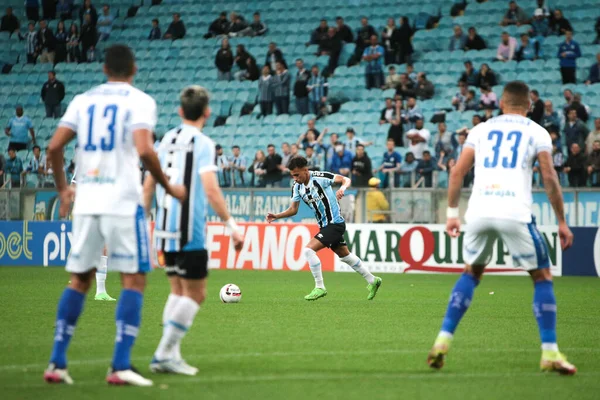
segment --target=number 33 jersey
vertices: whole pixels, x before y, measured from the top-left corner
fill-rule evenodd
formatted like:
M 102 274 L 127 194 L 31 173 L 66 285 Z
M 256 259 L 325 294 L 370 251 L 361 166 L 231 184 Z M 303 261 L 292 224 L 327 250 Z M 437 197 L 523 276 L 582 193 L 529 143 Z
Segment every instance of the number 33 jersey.
M 88 91 L 75 97 L 69 105 L 59 124 L 76 132 L 78 148 L 76 154 L 77 177 L 76 196 L 73 214 L 102 215 L 119 215 L 128 216 L 135 215 L 138 206 L 141 202 L 141 178 L 139 166 L 139 157 L 133 141 L 133 131 L 141 129 L 154 130 L 156 123 L 156 103 L 152 97 L 126 83 L 118 82 L 110 82 L 95 87 Z
M 530 223 L 532 214 L 532 182 L 533 166 L 538 154 L 545 151 L 552 154 L 552 143 L 549 133 L 541 126 L 523 116 L 507 114 L 492 119 L 478 125 L 470 131 L 464 146 L 473 148 L 475 153 L 475 178 L 472 193 L 465 218 L 467 222 L 481 218 L 498 218 Z

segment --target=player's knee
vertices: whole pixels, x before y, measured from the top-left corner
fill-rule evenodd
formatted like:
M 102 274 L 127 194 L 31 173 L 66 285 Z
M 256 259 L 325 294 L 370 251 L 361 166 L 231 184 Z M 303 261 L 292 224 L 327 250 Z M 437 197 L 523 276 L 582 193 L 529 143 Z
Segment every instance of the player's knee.
M 531 276 L 533 281 L 535 282 L 546 281 L 552 281 L 552 276 L 551 272 L 549 268 L 540 268 L 542 269 L 538 269 L 530 271 L 529 272 L 530 276 Z
M 315 264 L 319 261 L 316 253 L 313 249 L 306 247 L 303 250 L 303 254 L 305 258 L 309 263 L 310 265 Z M 315 258 L 317 259 L 315 263 Z
M 136 274 L 122 274 L 122 284 L 124 289 L 132 290 L 137 291 L 143 293 L 145 288 L 146 282 L 146 278 L 145 274 L 138 273 Z
M 93 274 L 91 271 L 86 273 L 78 274 L 73 273 L 70 278 L 69 287 L 81 293 L 87 293 L 91 286 L 92 278 Z
M 473 276 L 476 280 L 481 280 L 485 269 L 485 266 L 470 265 L 466 265 L 465 268 L 464 272 L 468 274 Z

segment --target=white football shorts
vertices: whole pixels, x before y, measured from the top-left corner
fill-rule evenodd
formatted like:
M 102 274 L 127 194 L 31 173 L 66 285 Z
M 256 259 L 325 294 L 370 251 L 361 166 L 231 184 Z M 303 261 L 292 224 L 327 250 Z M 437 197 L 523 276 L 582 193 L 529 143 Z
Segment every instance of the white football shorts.
M 513 265 L 528 271 L 543 268 L 549 268 L 550 264 L 547 243 L 535 225 L 535 220 L 532 216 L 532 222 L 528 224 L 516 221 L 502 219 L 482 218 L 470 221 L 465 227 L 465 232 L 463 246 L 463 257 L 467 265 L 486 266 L 491 260 L 495 242 L 498 238 L 503 241 L 513 260 Z
M 128 217 L 108 215 L 74 215 L 72 225 L 73 239 L 70 254 L 67 261 L 66 270 L 72 273 L 85 273 L 95 268 L 100 264 L 100 260 L 104 246 L 108 248 L 108 256 L 110 260 L 110 270 L 128 274 L 149 272 L 151 269 L 148 230 L 148 226 L 141 205 L 134 216 Z

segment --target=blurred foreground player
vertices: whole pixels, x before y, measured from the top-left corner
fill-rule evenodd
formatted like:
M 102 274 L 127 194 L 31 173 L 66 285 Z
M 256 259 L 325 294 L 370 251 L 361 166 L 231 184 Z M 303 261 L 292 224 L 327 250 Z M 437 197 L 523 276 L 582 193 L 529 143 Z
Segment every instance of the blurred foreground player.
M 327 291 L 324 285 L 320 260 L 316 253 L 326 247 L 330 248 L 344 263 L 363 276 L 368 283 L 367 288 L 369 292 L 367 299 L 372 300 L 378 292 L 382 279 L 373 275 L 362 265 L 362 261 L 354 254 L 350 252 L 344 239 L 346 228 L 344 219 L 341 215 L 338 201 L 344 196 L 345 190 L 351 185 L 351 179 L 328 172 L 309 171 L 305 157 L 297 156 L 292 158 L 287 166 L 294 181 L 291 206 L 284 212 L 277 214 L 267 213 L 266 220 L 270 223 L 277 219 L 290 217 L 297 214 L 300 200 L 303 200 L 314 212 L 321 231 L 310 240 L 303 252 L 308 262 L 315 281 L 315 288 L 304 299 L 311 301 L 316 300 L 327 295 Z M 334 183 L 343 184 L 335 194 L 330 186 Z
M 141 201 L 142 192 L 139 165 L 140 159 L 155 178 L 173 197 L 182 200 L 186 197 L 185 187 L 171 185 L 162 170 L 152 144 L 152 132 L 156 123 L 156 103 L 151 97 L 131 85 L 136 69 L 133 53 L 127 46 L 113 45 L 106 50 L 104 69 L 108 82 L 75 97 L 61 120 L 49 146 L 48 157 L 54 168 L 54 177 L 61 203 L 60 212 L 63 217 L 70 208 L 74 192 L 67 184 L 63 166 L 63 147 L 76 136 L 79 149 L 75 159 L 79 171 L 73 215 L 73 241 L 66 268 L 71 274 L 69 285 L 64 291 L 58 305 L 54 343 L 49 366 L 43 376 L 48 383 L 74 383 L 68 373 L 66 353 L 92 280 L 92 274 L 99 263 L 102 250 L 106 244 L 113 255 L 111 268 L 120 272 L 123 289 L 119 297 L 116 313 L 116 326 L 117 330 L 113 360 L 106 379 L 109 384 L 123 385 L 152 386 L 153 382 L 141 376 L 130 364 L 131 350 L 139 330 L 144 289 L 146 281 L 145 273 L 150 271 L 149 246 L 145 219 Z
M 541 370 L 568 375 L 576 374 L 576 369 L 558 349 L 556 333 L 557 306 L 553 288 L 547 244 L 536 226 L 532 213 L 532 175 L 533 165 L 537 158 L 542 175 L 545 189 L 558 221 L 558 231 L 563 251 L 572 245 L 573 236 L 565 221 L 563 197 L 553 164 L 551 138 L 546 130 L 526 117 L 530 105 L 529 88 L 523 82 L 513 81 L 505 86 L 500 104 L 503 114 L 477 126 L 470 131 L 457 165 L 452 170 L 448 188 L 447 233 L 453 237 L 459 236 L 460 230 L 458 203 L 463 179 L 475 164 L 475 181 L 465 218 L 467 223 L 465 232 L 463 252 L 466 263 L 465 270 L 453 289 L 441 330 L 428 357 L 430 367 L 438 369 L 442 367 L 458 324 L 471 303 L 474 292 L 492 255 L 495 241 L 501 238 L 511 254 L 514 265 L 527 271 L 533 279 L 534 285 L 533 312 L 538 324 L 542 345 Z
M 189 329 L 205 297 L 208 271 L 208 252 L 206 248 L 206 225 L 208 204 L 230 229 L 235 250 L 241 250 L 244 238 L 229 212 L 218 182 L 214 142 L 201 132 L 210 114 L 208 91 L 199 86 L 190 86 L 181 91 L 179 114 L 182 119 L 182 124 L 166 133 L 157 150 L 162 168 L 172 183 L 184 185 L 189 193 L 189 199 L 180 204 L 162 187 L 157 190 L 157 210 L 154 234 L 155 250 L 163 253 L 171 289 L 163 313 L 163 335 L 150 365 L 152 372 L 197 375 L 198 369 L 187 364 L 181 357 L 180 343 Z M 156 180 L 149 176 L 144 183 L 144 203 L 148 213 L 156 185 Z

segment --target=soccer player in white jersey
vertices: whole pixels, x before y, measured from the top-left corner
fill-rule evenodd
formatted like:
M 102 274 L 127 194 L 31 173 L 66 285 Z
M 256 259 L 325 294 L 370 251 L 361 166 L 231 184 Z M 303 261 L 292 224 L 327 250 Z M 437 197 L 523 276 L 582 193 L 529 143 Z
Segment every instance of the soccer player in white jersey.
M 229 212 L 219 185 L 215 160 L 215 143 L 201 132 L 210 114 L 208 91 L 199 86 L 190 86 L 181 91 L 179 114 L 182 119 L 182 125 L 166 133 L 157 149 L 163 170 L 167 173 L 171 182 L 185 185 L 190 198 L 179 205 L 162 187 L 157 192 L 157 209 L 154 236 L 157 251 L 163 251 L 166 264 L 166 270 L 171 289 L 163 313 L 163 335 L 150 365 L 152 372 L 196 375 L 198 369 L 187 364 L 182 358 L 180 351 L 180 343 L 190 327 L 206 295 L 206 284 L 208 273 L 208 252 L 206 246 L 206 223 L 209 204 L 230 229 L 234 246 L 238 251 L 242 247 L 244 238 Z M 147 176 L 144 186 L 144 205 L 149 212 L 155 187 L 155 179 Z
M 475 288 L 479 283 L 486 265 L 490 262 L 495 241 L 501 238 L 511 255 L 514 265 L 528 271 L 534 283 L 533 311 L 539 328 L 542 352 L 540 367 L 542 371 L 551 371 L 567 375 L 573 375 L 577 370 L 558 349 L 556 333 L 556 319 L 557 307 L 553 287 L 547 244 L 537 228 L 532 213 L 532 173 L 535 160 L 539 162 L 545 189 L 558 221 L 558 232 L 563 251 L 572 245 L 573 236 L 565 221 L 562 192 L 553 166 L 551 137 L 546 130 L 526 117 L 530 105 L 529 89 L 524 82 L 516 81 L 506 84 L 500 103 L 503 114 L 477 126 L 470 131 L 457 165 L 452 170 L 448 187 L 447 233 L 456 238 L 460 233 L 460 225 L 458 205 L 461 185 L 465 176 L 475 165 L 475 180 L 465 217 L 466 223 L 463 252 L 466 263 L 465 270 L 453 289 L 441 330 L 428 357 L 430 367 L 438 369 L 442 367 L 456 328 L 471 303 Z
M 96 292 L 94 300 L 101 301 L 117 301 L 109 295 L 106 290 L 106 282 L 108 267 L 108 258 L 106 248 L 104 248 L 102 255 L 100 258 L 100 264 L 96 268 L 95 278 L 96 282 Z M 75 169 L 71 182 L 71 186 L 75 189 L 76 183 L 77 169 Z
M 110 250 L 112 269 L 120 272 L 123 289 L 119 297 L 116 313 L 116 336 L 112 364 L 106 379 L 109 384 L 122 385 L 152 386 L 152 381 L 143 377 L 130 365 L 131 350 L 139 330 L 145 283 L 145 273 L 150 271 L 149 248 L 144 210 L 141 206 L 142 192 L 139 165 L 140 159 L 157 181 L 174 197 L 181 200 L 187 198 L 184 186 L 171 185 L 162 170 L 152 144 L 152 132 L 156 122 L 156 103 L 152 98 L 131 85 L 136 69 L 133 53 L 126 45 L 114 45 L 106 49 L 104 71 L 109 81 L 75 97 L 68 107 L 49 145 L 48 157 L 54 168 L 54 177 L 61 203 L 61 216 L 65 216 L 70 209 L 74 193 L 67 183 L 63 168 L 63 147 L 76 136 L 79 149 L 76 156 L 76 163 L 79 169 L 73 215 L 73 241 L 66 268 L 71 274 L 69 284 L 59 300 L 52 354 L 43 378 L 50 383 L 74 383 L 67 370 L 66 352 L 92 281 L 92 275 L 99 262 L 104 245 Z

